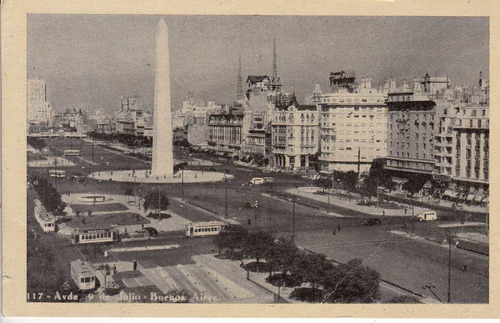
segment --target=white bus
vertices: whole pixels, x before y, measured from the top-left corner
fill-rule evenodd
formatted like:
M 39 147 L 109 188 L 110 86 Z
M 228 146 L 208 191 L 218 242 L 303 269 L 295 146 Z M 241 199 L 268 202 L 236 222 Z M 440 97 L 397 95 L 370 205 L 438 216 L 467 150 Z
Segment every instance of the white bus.
M 63 155 L 66 156 L 79 156 L 80 154 L 80 150 L 70 149 L 68 150 L 64 150 Z
M 117 228 L 93 228 L 91 229 L 75 229 L 71 234 L 71 244 L 78 244 L 101 243 L 105 243 L 114 242 L 119 240 L 119 236 Z
M 96 276 L 94 270 L 88 262 L 79 259 L 71 262 L 71 276 L 74 281 L 80 290 L 85 291 L 94 289 L 96 286 Z
M 199 236 L 203 236 L 216 235 L 220 232 L 226 227 L 227 223 L 220 221 L 211 221 L 209 222 L 204 222 L 188 223 L 186 226 L 186 236 L 190 237 Z
M 61 170 L 51 169 L 49 171 L 49 175 L 50 177 L 65 178 L 66 175 L 65 170 Z

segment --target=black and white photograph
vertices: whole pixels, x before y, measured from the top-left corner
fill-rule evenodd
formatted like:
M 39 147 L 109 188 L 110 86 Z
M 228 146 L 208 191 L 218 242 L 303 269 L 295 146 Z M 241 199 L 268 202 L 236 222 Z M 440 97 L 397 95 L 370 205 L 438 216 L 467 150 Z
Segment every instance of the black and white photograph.
M 66 303 L 317 304 L 489 304 L 489 267 L 489 133 L 490 17 L 464 16 L 384 16 L 72 14 L 27 13 L 26 102 L 26 216 L 26 302 L 31 303 Z

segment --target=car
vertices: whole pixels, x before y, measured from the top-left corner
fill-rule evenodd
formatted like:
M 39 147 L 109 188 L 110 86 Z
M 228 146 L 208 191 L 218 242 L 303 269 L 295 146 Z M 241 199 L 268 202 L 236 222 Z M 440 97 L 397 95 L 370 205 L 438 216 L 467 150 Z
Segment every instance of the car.
M 437 221 L 437 214 L 435 211 L 429 210 L 428 210 L 420 212 L 417 216 L 416 214 L 416 219 L 419 221 Z
M 144 230 L 147 231 L 150 236 L 158 236 L 158 232 L 157 229 L 156 229 L 152 227 L 145 227 Z
M 380 219 L 378 218 L 372 218 L 368 219 L 363 223 L 367 226 L 381 225 L 382 223 Z

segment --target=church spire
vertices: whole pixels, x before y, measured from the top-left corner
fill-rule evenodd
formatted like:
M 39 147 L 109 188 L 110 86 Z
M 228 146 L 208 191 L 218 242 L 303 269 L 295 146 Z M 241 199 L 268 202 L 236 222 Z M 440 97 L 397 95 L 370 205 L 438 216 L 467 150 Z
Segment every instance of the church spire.
M 276 43 L 276 38 L 274 38 L 273 47 L 273 72 L 272 76 L 274 80 L 275 79 L 278 77 L 277 68 L 277 60 Z
M 237 80 L 237 100 L 242 100 L 244 97 L 242 80 L 241 65 L 241 54 L 239 54 L 239 64 Z

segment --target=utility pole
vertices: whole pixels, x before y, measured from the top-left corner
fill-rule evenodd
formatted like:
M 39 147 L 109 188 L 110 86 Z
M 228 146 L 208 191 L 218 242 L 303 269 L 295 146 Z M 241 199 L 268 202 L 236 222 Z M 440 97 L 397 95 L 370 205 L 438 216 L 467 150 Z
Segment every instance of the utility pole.
M 376 182 L 376 196 L 377 202 L 376 200 L 377 206 L 378 209 L 379 205 L 379 175 L 377 175 Z
M 57 180 L 59 175 L 57 171 L 58 170 L 57 167 L 57 151 L 56 149 L 55 156 L 55 169 L 54 176 L 55 174 L 54 180 L 55 188 L 57 191 Z
M 292 219 L 292 242 L 295 243 L 295 212 L 296 196 L 294 192 L 293 197 L 293 202 Z
M 184 180 L 183 175 L 184 171 L 184 167 L 182 167 L 181 170 L 181 195 L 183 199 L 184 197 Z
M 330 192 L 327 191 L 327 199 L 328 201 L 327 214 L 330 212 Z
M 228 181 L 226 175 L 226 173 L 224 173 L 225 189 L 225 211 L 224 215 L 225 219 L 228 219 L 229 215 L 228 217 Z
M 358 148 L 358 163 L 357 165 L 358 177 L 359 179 L 360 173 L 360 156 L 361 158 L 360 151 L 360 145 Z
M 160 201 L 161 203 L 160 194 L 160 188 L 158 185 L 158 219 L 161 220 L 161 216 Z
M 448 260 L 448 282 L 447 301 L 449 303 L 451 303 L 451 252 L 452 240 L 452 236 L 451 234 L 447 234 L 448 241 L 449 245 Z
M 94 164 L 94 142 L 92 139 L 92 164 Z

